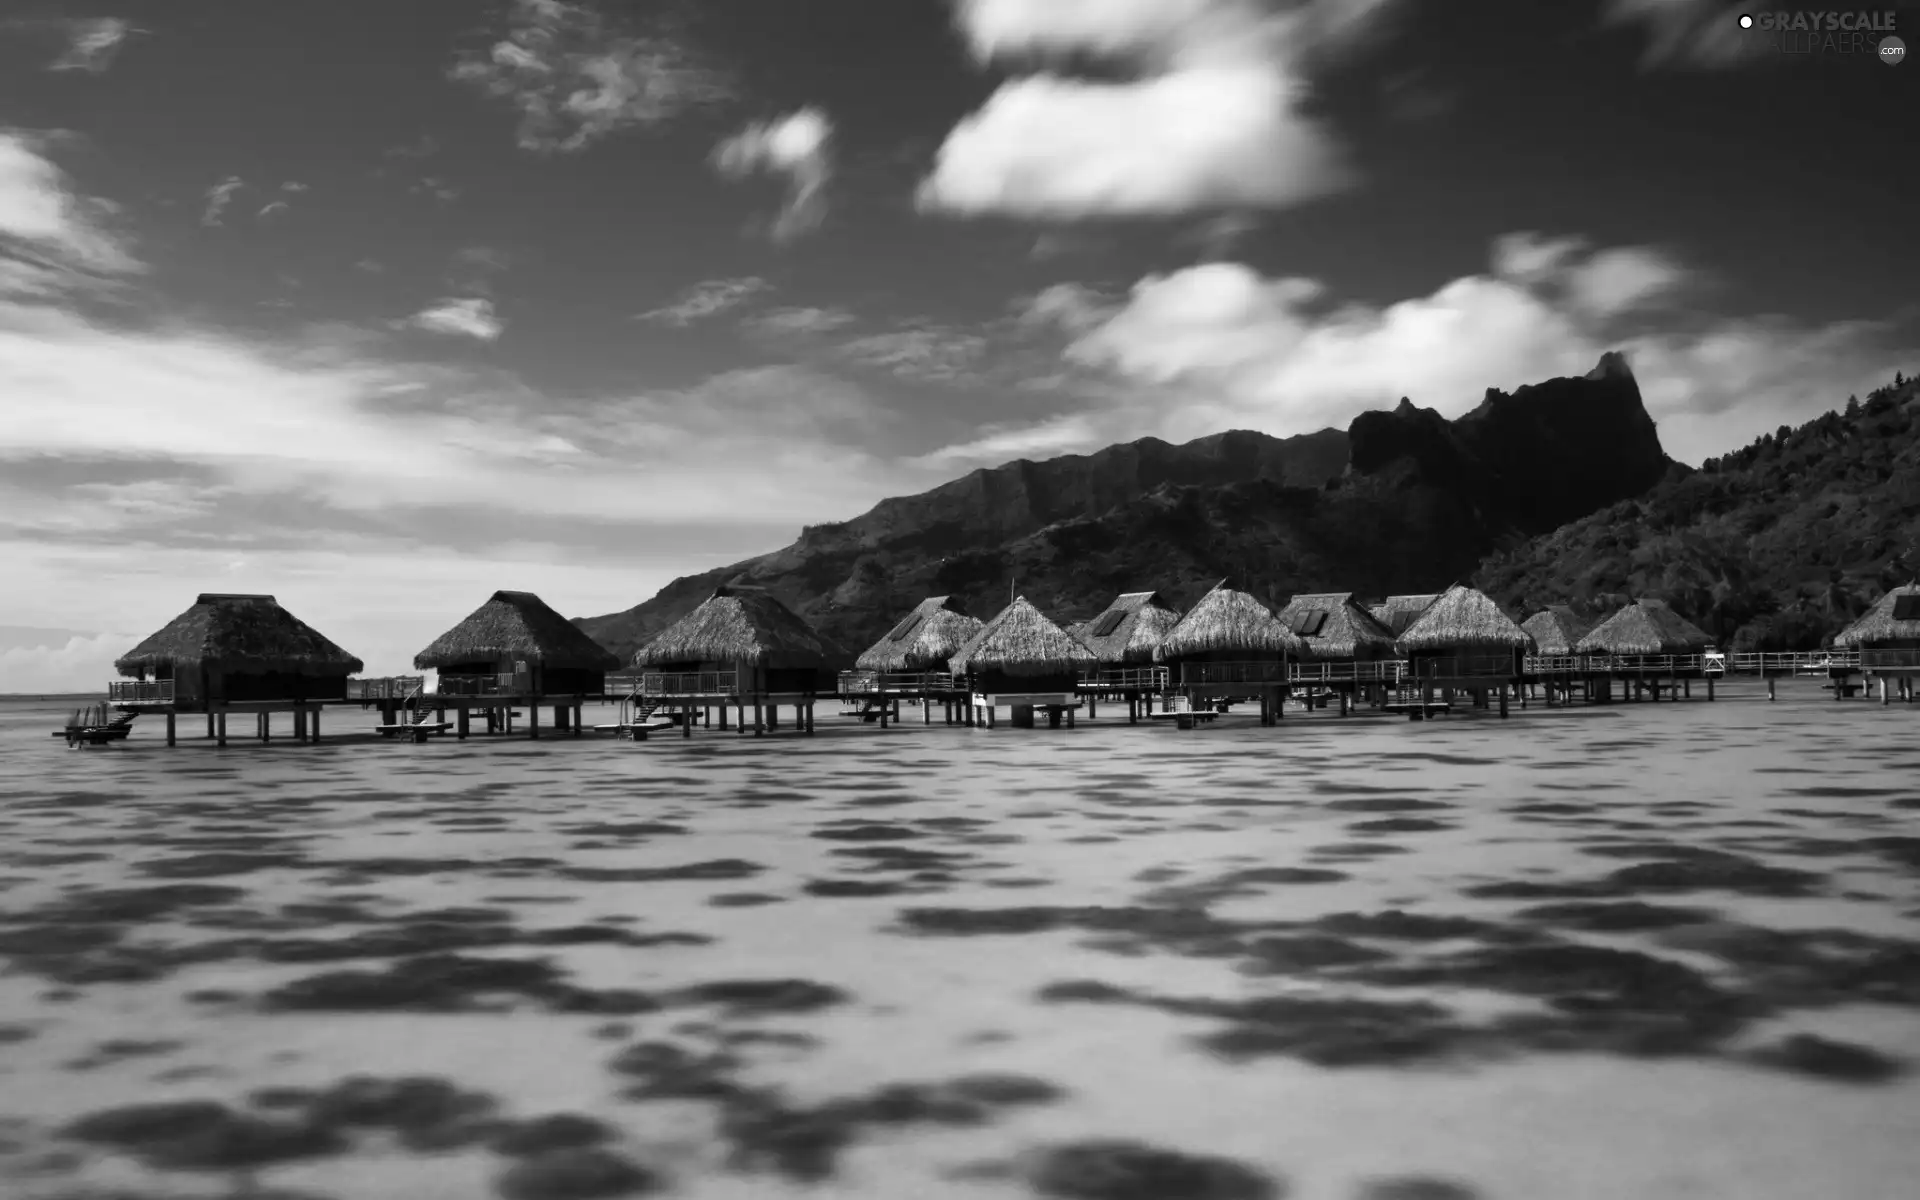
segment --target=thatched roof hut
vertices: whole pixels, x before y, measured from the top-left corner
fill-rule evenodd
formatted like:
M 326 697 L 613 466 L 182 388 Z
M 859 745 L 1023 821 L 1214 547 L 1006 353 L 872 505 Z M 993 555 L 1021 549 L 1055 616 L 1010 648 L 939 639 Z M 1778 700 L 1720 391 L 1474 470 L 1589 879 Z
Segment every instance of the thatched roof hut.
M 1834 638 L 1834 645 L 1841 647 L 1920 647 L 1920 581 L 1892 589 L 1873 605 L 1871 609 Z
M 1238 655 L 1258 659 L 1302 654 L 1305 643 L 1275 617 L 1267 607 L 1251 594 L 1225 588 L 1223 580 L 1198 601 L 1162 639 L 1155 653 L 1156 662 L 1208 656 L 1214 657 Z
M 1654 599 L 1642 599 L 1624 607 L 1591 630 L 1576 643 L 1576 654 L 1641 656 L 1652 655 L 1682 655 L 1699 653 L 1712 642 L 1711 636 L 1672 610 L 1665 602 Z
M 640 667 L 693 663 L 740 663 L 773 669 L 823 668 L 835 664 L 845 653 L 764 588 L 724 584 L 702 604 L 642 646 L 633 657 L 633 664 Z
M 1303 656 L 1310 659 L 1329 660 L 1370 660 L 1390 656 L 1394 649 L 1394 635 L 1371 614 L 1356 603 L 1351 592 L 1294 595 L 1275 617 L 1304 643 Z
M 1385 602 L 1371 608 L 1370 615 L 1396 637 L 1405 632 L 1418 617 L 1440 598 L 1440 594 L 1407 594 L 1388 597 Z
M 1511 652 L 1533 652 L 1534 638 L 1512 620 L 1493 600 L 1477 590 L 1456 583 L 1431 603 L 1397 638 L 1396 646 L 1403 655 L 1438 654 L 1496 655 Z
M 204 593 L 197 597 L 195 604 L 114 662 L 119 673 L 128 677 L 180 678 L 203 670 L 222 675 L 289 675 L 344 678 L 364 670 L 364 664 L 280 606 L 272 595 Z
M 1122 593 L 1102 612 L 1091 619 L 1068 628 L 1067 632 L 1092 650 L 1100 661 L 1107 664 L 1144 664 L 1152 661 L 1154 651 L 1163 636 L 1180 620 L 1181 614 L 1157 591 Z
M 501 590 L 413 658 L 415 669 L 447 670 L 467 665 L 523 662 L 553 670 L 573 670 L 603 673 L 620 667 L 620 659 L 531 592 Z
M 983 628 L 983 622 L 966 613 L 958 600 L 951 596 L 934 596 L 924 600 L 884 636 L 855 660 L 857 670 L 883 672 L 909 672 L 945 669 L 953 654 Z
M 954 674 L 992 674 L 1014 678 L 1062 677 L 1093 669 L 1098 663 L 1094 652 L 1058 626 L 1021 595 L 982 626 L 948 661 Z
M 1570 606 L 1557 605 L 1548 607 L 1528 618 L 1521 627 L 1534 638 L 1537 654 L 1549 657 L 1569 657 L 1579 653 L 1575 648 L 1582 637 L 1594 628 L 1595 622 L 1582 617 Z

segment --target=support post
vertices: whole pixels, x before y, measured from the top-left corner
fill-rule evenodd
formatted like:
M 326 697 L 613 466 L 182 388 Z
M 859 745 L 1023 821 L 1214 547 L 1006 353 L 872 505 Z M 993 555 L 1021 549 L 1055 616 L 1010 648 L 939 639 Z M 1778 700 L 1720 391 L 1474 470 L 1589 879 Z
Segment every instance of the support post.
M 223 710 L 215 716 L 217 747 L 225 748 L 227 739 L 226 714 Z
M 1882 705 L 1885 706 L 1889 703 L 1888 696 L 1888 692 L 1886 680 L 1882 677 L 1879 684 L 1880 690 L 1880 697 Z M 171 717 L 169 717 L 169 734 L 171 738 Z
M 766 729 L 766 721 L 765 706 L 757 696 L 754 703 L 754 736 L 763 736 Z
M 176 717 L 174 712 L 168 711 L 165 718 L 166 736 L 166 744 L 170 747 L 176 745 Z M 1885 690 L 1883 684 L 1883 703 L 1885 698 Z
M 528 732 L 530 739 L 538 740 L 540 736 L 540 708 L 536 697 L 533 702 L 528 704 Z
M 1770 702 L 1776 700 L 1775 681 L 1770 675 L 1767 679 L 1767 697 Z
M 457 740 L 464 740 L 468 737 L 470 725 L 470 709 L 463 703 L 456 711 L 456 719 L 457 727 L 456 734 Z

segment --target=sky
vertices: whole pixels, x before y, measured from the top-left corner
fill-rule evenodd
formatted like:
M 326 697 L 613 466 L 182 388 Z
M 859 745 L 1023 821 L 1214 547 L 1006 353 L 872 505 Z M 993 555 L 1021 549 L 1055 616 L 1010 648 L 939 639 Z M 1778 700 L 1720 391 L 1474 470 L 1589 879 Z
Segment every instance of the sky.
M 1228 428 L 1307 433 L 1406 398 L 1454 417 L 1498 389 L 1585 371 L 1609 348 L 1626 352 L 1669 453 L 1694 464 L 1920 367 L 1916 142 L 1920 65 L 1879 61 L 1877 31 L 1818 38 L 1738 27 L 1744 6 L 1708 0 L 779 0 L 342 0 L 300 5 L 238 0 L 8 0 L 0 20 L 0 692 L 97 689 L 115 657 L 209 591 L 268 593 L 381 673 L 407 671 L 414 653 L 501 587 L 534 590 L 570 617 L 630 608 L 672 579 L 787 545 L 800 531 L 977 469 L 1156 435 L 1176 442 Z M 1920 41 L 1920 9 L 1880 0 L 1908 41 Z

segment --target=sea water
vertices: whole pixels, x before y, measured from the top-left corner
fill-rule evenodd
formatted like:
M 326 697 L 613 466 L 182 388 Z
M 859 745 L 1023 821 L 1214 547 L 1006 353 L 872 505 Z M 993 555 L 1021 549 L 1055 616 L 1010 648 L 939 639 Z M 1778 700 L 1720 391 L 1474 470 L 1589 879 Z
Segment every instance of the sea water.
M 1427 722 L 1294 710 L 1274 729 L 1235 714 L 1190 732 L 1106 715 L 1070 730 L 867 725 L 821 716 L 817 736 L 487 737 L 413 745 L 369 737 L 373 715 L 335 708 L 322 743 L 164 741 L 151 717 L 122 745 L 72 750 L 50 737 L 71 702 L 0 705 L 0 1196 L 17 1197 L 725 1197 L 1478 1200 L 1897 1200 L 1920 1178 L 1920 747 L 1920 707 L 1834 701 L 1814 683 L 1735 680 L 1707 700 L 1465 713 Z

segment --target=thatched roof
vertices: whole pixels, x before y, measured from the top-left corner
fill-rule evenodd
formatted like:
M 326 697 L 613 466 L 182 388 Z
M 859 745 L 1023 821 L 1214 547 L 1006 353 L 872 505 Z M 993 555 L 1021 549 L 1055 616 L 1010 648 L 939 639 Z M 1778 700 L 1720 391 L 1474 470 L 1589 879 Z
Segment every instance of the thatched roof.
M 1534 638 L 1539 655 L 1554 657 L 1567 657 L 1578 653 L 1575 647 L 1581 638 L 1593 629 L 1595 623 L 1582 617 L 1569 606 L 1549 606 L 1522 622 L 1522 627 Z
M 364 670 L 364 664 L 281 607 L 272 595 L 207 594 L 199 594 L 194 605 L 114 662 L 120 674 L 131 677 L 167 664 L 177 675 L 204 666 L 217 672 L 259 674 L 274 672 L 312 676 L 347 676 Z
M 1518 649 L 1531 652 L 1535 646 L 1532 636 L 1511 619 L 1493 600 L 1477 590 L 1456 584 L 1443 593 L 1414 620 L 1396 640 L 1400 653 L 1451 651 L 1467 653 L 1497 653 Z
M 1645 655 L 1691 654 L 1699 652 L 1712 642 L 1712 637 L 1672 610 L 1665 602 L 1653 599 L 1642 599 L 1625 607 L 1598 625 L 1576 643 L 1576 652 L 1582 654 Z
M 531 592 L 501 591 L 414 657 L 413 667 L 424 670 L 477 662 L 523 661 L 551 669 L 616 670 L 620 660 Z
M 641 647 L 634 655 L 633 664 L 641 667 L 680 662 L 743 661 L 756 666 L 780 669 L 833 666 L 843 658 L 845 653 L 765 589 L 740 585 L 726 585 L 717 589 L 710 598 Z
M 1304 657 L 1330 660 L 1378 657 L 1392 654 L 1395 635 L 1355 602 L 1351 592 L 1295 595 L 1275 617 L 1304 642 Z
M 1091 619 L 1068 628 L 1067 632 L 1091 649 L 1102 663 L 1149 663 L 1160 640 L 1179 620 L 1181 614 L 1157 591 L 1122 593 L 1101 613 Z
M 1163 637 L 1155 654 L 1156 661 L 1169 661 L 1192 655 L 1223 651 L 1239 651 L 1260 655 L 1301 655 L 1305 643 L 1275 618 L 1268 608 L 1251 594 L 1227 589 L 1222 583 L 1213 588 Z
M 983 627 L 983 622 L 967 614 L 957 600 L 950 596 L 935 596 L 924 600 L 884 636 L 855 660 L 855 667 L 862 671 L 899 672 L 945 669 L 948 659 Z
M 1859 646 L 1888 641 L 1920 639 L 1920 583 L 1912 583 L 1890 590 L 1869 611 L 1833 639 L 1836 646 Z
M 1423 612 L 1440 598 L 1440 594 L 1407 594 L 1388 597 L 1385 602 L 1371 608 L 1370 615 L 1397 637 L 1406 631 Z
M 1095 668 L 1098 660 L 1092 651 L 1048 618 L 1021 595 L 984 625 L 950 658 L 950 669 L 957 674 L 993 670 L 1011 676 L 1055 675 Z

